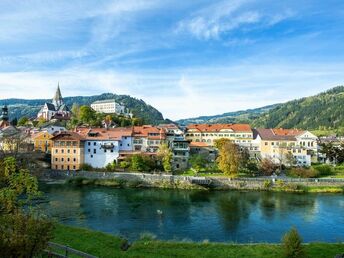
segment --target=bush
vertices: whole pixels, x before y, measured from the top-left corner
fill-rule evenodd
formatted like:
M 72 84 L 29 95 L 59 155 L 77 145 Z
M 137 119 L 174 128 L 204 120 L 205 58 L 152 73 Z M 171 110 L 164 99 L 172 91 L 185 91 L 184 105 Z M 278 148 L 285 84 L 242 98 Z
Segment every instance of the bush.
M 83 164 L 82 164 L 80 168 L 81 168 L 81 170 L 87 171 L 91 171 L 95 169 L 89 164 L 85 163 Z
M 310 169 L 306 168 L 301 168 L 301 167 L 299 168 L 292 168 L 289 173 L 289 175 L 294 177 L 309 178 L 317 178 L 319 173 L 315 170 L 311 168 Z
M 105 171 L 112 172 L 116 171 L 116 166 L 114 162 L 110 163 L 108 163 L 105 168 L 107 170 Z
M 265 158 L 260 162 L 259 167 L 260 171 L 262 175 L 266 176 L 270 176 L 275 172 L 278 167 L 272 160 Z
M 265 180 L 263 183 L 263 187 L 266 189 L 270 188 L 272 186 L 272 182 L 269 180 Z
M 285 234 L 282 239 L 282 244 L 284 252 L 284 257 L 289 258 L 300 258 L 305 257 L 304 248 L 303 250 L 302 243 L 302 239 L 297 230 L 293 227 L 290 231 Z
M 120 167 L 124 169 L 131 167 L 130 166 L 130 162 L 126 161 L 121 161 L 119 164 Z
M 325 176 L 332 175 L 334 172 L 333 167 L 329 165 L 325 164 L 321 164 L 323 165 L 314 166 L 314 168 L 318 173 L 319 176 Z

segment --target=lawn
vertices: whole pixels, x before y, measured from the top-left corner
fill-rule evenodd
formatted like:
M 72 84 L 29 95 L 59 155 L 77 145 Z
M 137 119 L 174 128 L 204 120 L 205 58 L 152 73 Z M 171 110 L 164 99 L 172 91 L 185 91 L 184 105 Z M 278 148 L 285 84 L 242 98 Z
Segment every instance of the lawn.
M 55 236 L 53 242 L 63 244 L 84 252 L 100 257 L 138 257 L 142 258 L 147 257 L 157 258 L 178 257 L 262 257 L 271 258 L 276 257 L 283 257 L 283 250 L 279 245 L 269 244 L 245 245 L 241 245 L 221 243 L 202 243 L 180 242 L 149 240 L 141 240 L 134 242 L 130 248 L 126 251 L 122 251 L 120 247 L 123 240 L 118 237 L 103 233 L 80 228 L 71 227 L 69 226 L 57 225 L 55 231 Z M 333 257 L 337 254 L 344 253 L 344 244 L 334 243 L 335 244 L 321 243 L 312 243 L 305 246 L 307 257 L 325 258 L 329 257 Z

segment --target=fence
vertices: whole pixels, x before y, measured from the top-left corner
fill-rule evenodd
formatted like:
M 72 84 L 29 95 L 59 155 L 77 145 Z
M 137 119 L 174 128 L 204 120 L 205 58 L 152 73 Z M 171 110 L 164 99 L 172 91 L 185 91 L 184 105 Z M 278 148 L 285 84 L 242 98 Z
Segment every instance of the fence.
M 97 257 L 80 251 L 69 247 L 67 246 L 51 242 L 48 243 L 48 248 L 44 251 L 48 256 L 49 257 L 66 258 L 71 257 L 70 255 L 72 255 L 74 257 L 93 258 L 97 258 Z

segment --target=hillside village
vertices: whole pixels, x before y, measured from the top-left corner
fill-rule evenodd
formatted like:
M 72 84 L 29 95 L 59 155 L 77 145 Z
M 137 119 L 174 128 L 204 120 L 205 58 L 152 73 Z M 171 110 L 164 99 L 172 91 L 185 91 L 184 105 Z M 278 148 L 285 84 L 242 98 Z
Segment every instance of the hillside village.
M 93 102 L 88 109 L 98 114 L 104 114 L 104 120 L 100 126 L 92 126 L 88 124 L 77 124 L 71 128 L 66 128 L 66 123 L 61 123 L 71 120 L 73 116 L 71 109 L 64 103 L 59 84 L 51 103 L 44 103 L 35 120 L 43 122 L 39 128 L 28 121 L 26 125 L 16 126 L 10 124 L 7 105 L 3 107 L 0 118 L 0 146 L 2 153 L 14 151 L 43 153 L 49 156 L 51 169 L 58 170 L 110 169 L 114 170 L 130 168 L 135 169 L 131 163 L 135 162 L 133 157 L 150 166 L 137 166 L 136 170 L 173 171 L 184 171 L 190 168 L 197 167 L 197 161 L 205 168 L 210 168 L 221 154 L 217 143 L 224 139 L 232 144 L 240 155 L 246 157 L 246 162 L 257 164 L 268 161 L 281 169 L 285 167 L 309 167 L 312 163 L 329 162 L 335 163 L 336 159 L 324 151 L 322 146 L 330 144 L 342 149 L 343 139 L 336 137 L 319 138 L 309 131 L 296 129 L 270 128 L 253 128 L 248 124 L 192 124 L 182 127 L 175 124 L 145 125 L 137 125 L 133 124 L 124 126 L 113 123 L 110 114 L 114 114 L 133 120 L 133 116 L 125 106 L 111 99 Z

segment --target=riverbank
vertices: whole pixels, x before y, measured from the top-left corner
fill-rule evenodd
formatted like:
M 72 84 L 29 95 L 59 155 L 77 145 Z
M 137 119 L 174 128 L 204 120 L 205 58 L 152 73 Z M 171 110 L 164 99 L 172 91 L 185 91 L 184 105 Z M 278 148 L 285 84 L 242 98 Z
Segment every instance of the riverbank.
M 103 172 L 75 171 L 63 171 L 47 170 L 37 175 L 42 180 L 54 181 L 58 180 L 67 182 L 67 183 L 79 186 L 84 185 L 93 185 L 117 187 L 149 188 L 184 189 L 211 190 L 247 190 L 287 192 L 312 193 L 344 193 L 344 179 L 313 179 L 291 178 L 238 178 L 216 177 L 206 177 L 184 176 L 161 174 L 153 174 L 129 172 Z
M 121 247 L 125 241 L 119 237 L 99 232 L 81 228 L 77 228 L 58 224 L 55 229 L 53 242 L 69 246 L 75 249 L 100 257 L 151 257 L 153 258 L 176 257 L 261 257 L 272 258 L 283 257 L 283 252 L 282 247 L 278 244 L 236 244 L 214 243 L 206 243 L 163 241 L 155 240 L 149 237 L 144 237 L 140 240 L 130 243 L 130 247 L 126 251 L 122 251 Z M 333 257 L 338 254 L 344 253 L 344 244 L 338 243 L 312 243 L 303 245 L 308 258 L 322 258 Z

